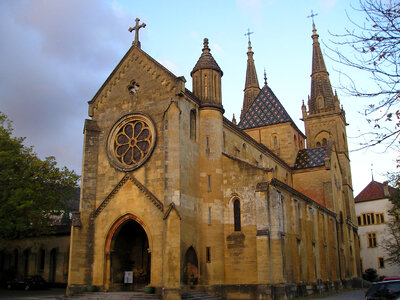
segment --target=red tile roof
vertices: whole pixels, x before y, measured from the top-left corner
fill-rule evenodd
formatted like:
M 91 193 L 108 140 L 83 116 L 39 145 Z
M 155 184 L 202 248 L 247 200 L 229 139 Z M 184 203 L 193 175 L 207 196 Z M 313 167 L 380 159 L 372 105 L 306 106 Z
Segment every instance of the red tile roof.
M 360 202 L 387 198 L 389 197 L 385 195 L 384 191 L 384 187 L 386 183 L 380 183 L 373 180 L 354 198 L 355 203 Z M 395 190 L 393 187 L 390 186 L 388 187 L 389 193 L 391 196 Z

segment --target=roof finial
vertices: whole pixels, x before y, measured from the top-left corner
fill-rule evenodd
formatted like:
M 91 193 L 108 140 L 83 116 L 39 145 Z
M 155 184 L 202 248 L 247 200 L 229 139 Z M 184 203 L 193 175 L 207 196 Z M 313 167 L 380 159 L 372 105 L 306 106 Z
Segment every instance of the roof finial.
M 135 31 L 135 39 L 132 44 L 138 47 L 139 48 L 141 48 L 141 45 L 139 39 L 139 29 L 141 28 L 145 28 L 146 26 L 145 22 L 140 25 L 139 24 L 140 19 L 138 18 L 135 19 L 136 25 L 133 27 L 128 28 L 129 32 Z
M 371 171 L 372 181 L 374 181 L 373 169 L 373 165 L 371 162 Z
M 264 85 L 267 85 L 267 81 L 266 72 L 265 66 L 264 68 Z
M 236 125 L 237 125 L 237 120 L 236 122 L 235 114 L 233 114 L 232 123 Z
M 246 36 L 247 34 L 248 38 L 248 44 L 250 48 L 251 46 L 250 35 L 254 33 L 255 32 L 250 32 L 250 29 L 248 29 L 248 32 L 244 34 Z
M 312 18 L 313 32 L 315 34 L 316 34 L 316 30 L 314 21 L 314 17 L 318 15 L 318 14 L 313 12 L 313 10 L 311 10 L 311 15 L 307 16 L 307 18 Z
M 208 38 L 204 38 L 203 45 L 204 45 L 203 50 L 207 49 L 208 51 L 209 49 L 209 43 Z

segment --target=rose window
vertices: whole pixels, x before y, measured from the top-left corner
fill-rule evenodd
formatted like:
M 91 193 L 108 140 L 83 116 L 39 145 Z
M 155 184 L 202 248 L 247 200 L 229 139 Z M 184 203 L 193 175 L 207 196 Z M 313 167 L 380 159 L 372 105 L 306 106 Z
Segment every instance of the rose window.
M 142 115 L 134 114 L 125 117 L 115 125 L 110 133 L 108 143 L 108 154 L 111 161 L 118 169 L 125 171 L 133 170 L 143 164 L 151 154 L 155 141 L 155 131 L 152 122 L 146 117 Z
M 150 147 L 152 137 L 150 131 L 149 126 L 143 121 L 136 120 L 124 125 L 117 135 L 115 139 L 115 154 L 119 161 L 124 164 L 129 165 L 136 164 L 142 160 L 147 153 Z

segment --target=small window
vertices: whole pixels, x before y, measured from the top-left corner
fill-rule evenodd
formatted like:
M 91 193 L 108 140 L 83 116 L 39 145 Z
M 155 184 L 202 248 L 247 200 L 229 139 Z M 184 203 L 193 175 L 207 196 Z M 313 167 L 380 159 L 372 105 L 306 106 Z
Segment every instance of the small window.
M 278 147 L 278 140 L 277 136 L 274 136 L 273 140 L 274 142 L 274 148 L 277 149 Z
M 383 224 L 385 222 L 384 219 L 384 213 L 379 213 L 375 214 L 376 225 L 377 224 Z
M 210 247 L 206 247 L 206 262 L 209 263 L 211 262 L 211 252 L 210 254 L 211 250 L 210 252 Z
M 323 146 L 326 146 L 327 144 L 327 139 L 325 138 L 323 138 L 322 143 Z
M 361 220 L 361 216 L 357 216 L 358 226 L 361 226 L 362 224 Z
M 194 140 L 196 139 L 196 112 L 194 109 L 190 111 L 190 138 Z
M 378 257 L 378 268 L 385 268 L 384 258 L 382 257 Z
M 204 93 L 206 99 L 208 96 L 208 82 L 207 75 L 204 75 Z
M 211 207 L 209 207 L 208 210 L 208 223 L 210 226 L 211 222 Z
M 235 201 L 234 199 L 234 231 L 241 231 L 241 217 L 240 202 L 237 198 Z
M 370 233 L 367 233 L 367 242 L 368 248 L 376 248 L 377 246 L 377 242 L 376 233 L 374 232 Z
M 321 147 L 321 143 L 319 142 L 317 142 L 316 146 L 319 147 Z
M 208 192 L 211 192 L 211 175 L 209 175 L 207 176 L 208 184 Z

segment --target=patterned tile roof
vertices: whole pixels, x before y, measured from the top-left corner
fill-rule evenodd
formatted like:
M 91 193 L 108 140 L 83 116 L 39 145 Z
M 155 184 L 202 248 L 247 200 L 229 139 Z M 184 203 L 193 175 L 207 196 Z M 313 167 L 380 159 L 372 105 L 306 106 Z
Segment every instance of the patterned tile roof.
M 289 115 L 273 92 L 268 86 L 269 85 L 264 85 L 257 96 L 253 101 L 246 112 L 238 125 L 242 129 L 247 129 L 257 127 L 261 127 L 281 123 L 289 122 L 293 122 Z
M 327 151 L 326 147 L 316 147 L 318 148 L 303 149 L 299 151 L 296 160 L 294 168 L 297 169 L 302 169 L 316 167 L 324 166 L 325 164 L 324 158 L 326 157 Z
M 380 183 L 373 180 L 354 198 L 355 203 L 360 202 L 374 200 L 387 198 L 387 197 L 384 192 L 384 187 L 386 183 Z M 394 187 L 389 186 L 388 189 L 389 194 L 392 195 L 395 191 Z

